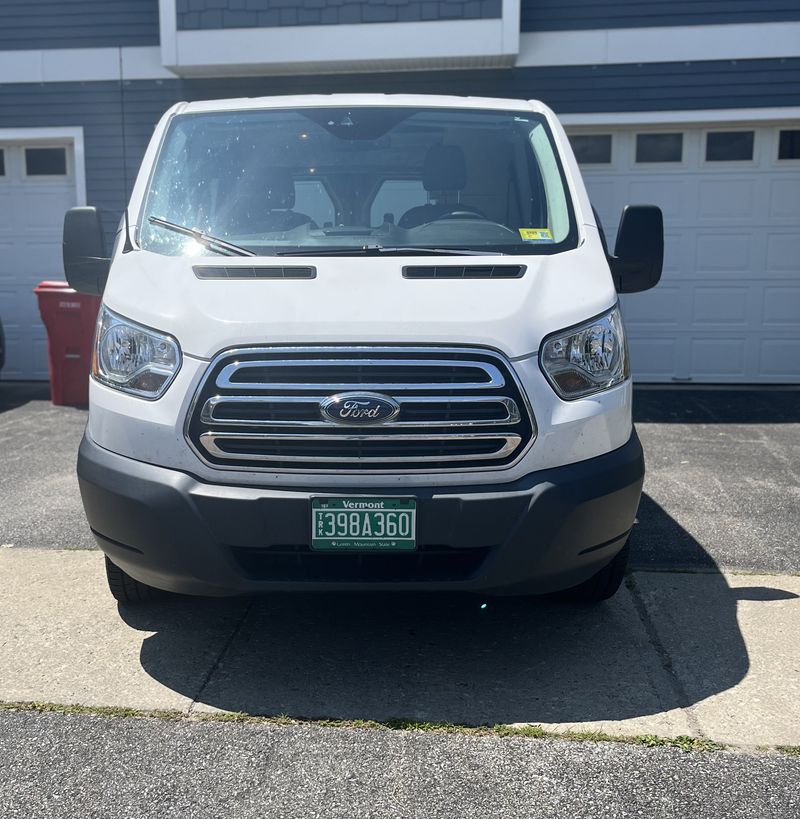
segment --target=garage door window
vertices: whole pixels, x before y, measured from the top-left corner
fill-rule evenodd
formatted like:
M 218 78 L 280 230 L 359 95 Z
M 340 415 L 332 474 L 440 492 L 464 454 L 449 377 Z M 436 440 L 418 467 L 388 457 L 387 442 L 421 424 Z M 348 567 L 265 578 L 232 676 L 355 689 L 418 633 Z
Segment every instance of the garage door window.
M 754 141 L 754 131 L 729 131 L 725 132 L 711 132 L 706 135 L 706 151 L 705 155 L 706 161 L 712 162 L 723 161 L 749 161 L 753 159 Z
M 610 164 L 612 156 L 612 134 L 584 134 L 570 136 L 570 142 L 577 161 L 580 165 L 595 164 Z
M 795 130 L 780 130 L 778 160 L 796 160 L 800 159 L 800 129 Z
M 25 148 L 25 175 L 31 177 L 38 176 L 67 176 L 67 168 L 66 147 L 44 147 L 42 148 Z
M 683 133 L 643 133 L 636 136 L 636 163 L 669 163 L 682 161 Z

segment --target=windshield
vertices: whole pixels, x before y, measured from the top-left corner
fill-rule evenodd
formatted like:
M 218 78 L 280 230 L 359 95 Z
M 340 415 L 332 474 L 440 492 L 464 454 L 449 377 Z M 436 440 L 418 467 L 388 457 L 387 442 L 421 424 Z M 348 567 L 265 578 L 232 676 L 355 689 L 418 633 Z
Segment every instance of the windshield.
M 375 249 L 416 252 L 448 249 L 492 253 L 551 253 L 577 246 L 577 232 L 563 173 L 545 118 L 533 113 L 374 106 L 256 110 L 178 115 L 172 120 L 164 139 L 145 201 L 138 237 L 142 248 L 167 255 L 194 255 L 230 252 L 230 245 L 261 256 L 297 252 L 356 254 Z M 215 245 L 174 229 L 189 228 L 223 241 Z

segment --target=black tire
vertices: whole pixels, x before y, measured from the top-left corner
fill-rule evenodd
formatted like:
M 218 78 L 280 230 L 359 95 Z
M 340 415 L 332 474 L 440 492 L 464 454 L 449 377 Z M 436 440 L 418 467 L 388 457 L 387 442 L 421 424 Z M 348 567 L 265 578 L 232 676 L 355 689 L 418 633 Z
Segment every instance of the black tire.
M 630 553 L 630 539 L 628 539 L 622 549 L 612 560 L 609 564 L 587 580 L 580 584 L 564 591 L 561 595 L 567 600 L 584 603 L 599 603 L 612 597 L 618 590 L 625 576 Z
M 112 595 L 118 602 L 130 605 L 140 605 L 152 601 L 160 594 L 159 590 L 140 582 L 129 575 L 106 556 L 105 561 L 106 573 L 109 589 Z

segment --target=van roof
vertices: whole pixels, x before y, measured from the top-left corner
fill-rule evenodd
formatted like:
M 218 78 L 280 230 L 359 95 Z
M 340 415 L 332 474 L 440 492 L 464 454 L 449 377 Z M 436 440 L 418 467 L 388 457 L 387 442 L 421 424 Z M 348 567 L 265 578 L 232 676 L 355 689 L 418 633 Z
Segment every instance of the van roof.
M 423 107 L 496 110 L 533 111 L 539 113 L 548 113 L 547 107 L 536 100 L 526 100 L 464 96 L 395 94 L 336 94 L 294 95 L 225 99 L 179 103 L 175 110 L 176 114 L 256 109 L 315 107 L 368 106 Z

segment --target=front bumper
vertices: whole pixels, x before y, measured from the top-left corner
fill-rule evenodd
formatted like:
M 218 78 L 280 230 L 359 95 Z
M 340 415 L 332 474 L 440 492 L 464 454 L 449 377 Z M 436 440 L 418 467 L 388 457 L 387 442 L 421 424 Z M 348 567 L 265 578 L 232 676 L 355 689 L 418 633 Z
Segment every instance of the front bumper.
M 216 596 L 274 591 L 432 590 L 509 594 L 554 592 L 575 585 L 595 574 L 622 548 L 634 521 L 643 482 L 645 460 L 635 431 L 625 445 L 607 454 L 570 465 L 539 471 L 505 485 L 414 488 L 385 487 L 290 490 L 209 484 L 179 472 L 110 453 L 85 436 L 78 455 L 78 475 L 86 516 L 99 545 L 128 574 L 149 585 L 175 592 Z M 414 496 L 418 503 L 418 552 L 407 555 L 346 555 L 310 553 L 310 497 L 319 496 Z

